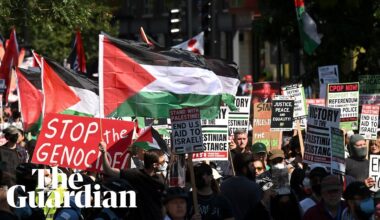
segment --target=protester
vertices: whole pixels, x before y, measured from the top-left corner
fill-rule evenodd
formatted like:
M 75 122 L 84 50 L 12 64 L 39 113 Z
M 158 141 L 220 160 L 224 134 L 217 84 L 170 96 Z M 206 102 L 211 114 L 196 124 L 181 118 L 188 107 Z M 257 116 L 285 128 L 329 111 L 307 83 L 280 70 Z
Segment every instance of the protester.
M 349 147 L 349 146 L 351 135 L 352 137 L 355 133 L 351 130 L 350 130 L 344 133 L 344 135 L 345 139 L 344 137 L 345 153 L 345 158 L 348 158 L 350 156 Z
M 254 218 L 253 211 L 261 199 L 262 197 L 261 193 L 260 188 L 254 180 L 255 171 L 252 162 L 252 154 L 248 153 L 240 153 L 235 156 L 233 163 L 235 168 L 236 176 L 230 178 L 223 182 L 221 186 L 221 191 L 224 196 L 228 198 L 231 203 L 233 211 L 234 211 L 235 219 L 239 220 L 244 219 L 250 219 Z
M 377 140 L 370 140 L 369 143 L 369 151 L 370 149 L 369 154 L 372 155 L 380 155 L 380 148 L 379 144 L 380 144 Z
M 273 220 L 286 220 L 290 219 L 295 220 L 300 220 L 301 218 L 301 214 L 296 197 L 292 192 L 285 194 L 277 194 L 275 197 L 271 198 L 270 206 L 271 214 Z
M 7 190 L 3 188 L 0 188 L 0 219 L 3 220 L 18 220 L 17 216 L 14 213 L 11 209 L 11 208 L 7 202 Z
M 267 150 L 266 145 L 260 142 L 257 142 L 252 145 L 252 151 L 253 155 L 261 160 L 265 163 L 265 169 L 267 170 L 269 169 L 269 165 L 267 168 Z
M 232 211 L 230 202 L 228 201 L 226 197 L 214 191 L 212 185 L 216 181 L 213 181 L 212 168 L 208 164 L 204 163 L 198 163 L 194 168 L 195 182 L 197 190 L 198 203 L 198 207 L 203 220 L 206 219 L 210 220 L 213 219 L 226 219 L 230 220 L 234 219 L 233 211 Z M 189 211 L 190 215 L 193 215 L 195 210 L 194 211 L 193 203 L 189 203 Z M 190 195 L 190 201 L 192 201 L 192 195 Z
M 321 196 L 322 200 L 308 210 L 307 210 L 302 219 L 307 220 L 312 220 L 333 219 L 341 219 L 342 213 L 345 207 L 346 207 L 345 203 L 341 200 L 342 194 L 342 183 L 339 177 L 335 175 L 330 175 L 323 178 L 321 182 Z
M 321 183 L 322 179 L 328 175 L 326 168 L 322 166 L 317 166 L 319 167 L 313 167 L 310 172 L 308 176 L 308 178 L 310 182 L 312 193 L 309 197 L 304 199 L 300 201 L 300 205 L 302 214 L 305 214 L 307 210 L 315 205 L 319 202 L 320 202 L 322 198 L 321 195 Z
M 269 164 L 272 170 L 273 168 L 284 169 L 286 167 L 285 164 L 284 158 L 285 158 L 284 152 L 280 149 L 274 149 L 269 152 Z
M 375 207 L 373 198 L 371 196 L 371 192 L 363 182 L 358 182 L 353 182 L 349 184 L 343 194 L 343 198 L 346 200 L 347 206 L 344 210 L 342 214 L 342 219 L 368 220 L 370 219 L 374 212 Z
M 248 141 L 248 135 L 246 131 L 242 129 L 236 129 L 234 133 L 234 143 L 236 144 L 236 148 L 235 148 L 231 150 L 232 159 L 232 161 L 236 153 L 250 152 L 249 151 L 251 150 L 247 147 Z
M 265 167 L 265 163 L 264 162 L 261 158 L 254 158 L 253 160 L 253 164 L 255 171 L 255 173 L 256 177 L 262 174 L 266 171 Z
M 0 149 L 2 147 L 12 150 L 15 150 L 19 159 L 20 163 L 24 163 L 28 162 L 29 158 L 29 155 L 26 149 L 18 144 L 19 143 L 22 141 L 20 131 L 17 127 L 11 125 L 5 129 L 3 131 L 4 136 L 7 141 L 7 143 L 1 146 L 0 145 Z
M 111 168 L 107 157 L 106 156 L 106 144 L 103 140 L 99 145 L 99 149 L 102 155 L 104 173 L 109 176 L 121 178 L 127 180 L 134 189 L 138 192 L 139 196 L 136 197 L 136 202 L 137 208 L 131 209 L 128 217 L 131 219 L 153 219 L 161 220 L 163 219 L 162 212 L 163 205 L 162 204 L 162 194 L 164 190 L 164 184 L 155 176 L 155 172 L 159 170 L 160 164 L 164 163 L 165 159 L 162 152 L 157 150 L 147 151 L 144 155 L 144 169 L 136 169 L 122 170 L 114 168 Z
M 374 185 L 374 181 L 372 178 L 368 177 L 369 171 L 369 161 L 370 160 L 366 159 L 368 148 L 365 141 L 364 137 L 358 134 L 356 134 L 351 136 L 350 141 L 348 147 L 350 153 L 350 157 L 346 159 L 346 175 L 349 175 L 353 177 L 358 181 L 364 181 L 368 187 L 370 187 Z
M 377 220 L 379 220 L 380 218 L 380 190 L 376 190 L 378 191 L 374 194 L 374 201 L 375 211 L 373 215 L 372 214 L 372 219 Z
M 183 188 L 177 187 L 170 187 L 172 188 L 168 188 L 164 197 L 164 201 L 163 202 L 165 206 L 166 214 L 164 220 L 184 220 L 188 219 L 187 216 L 187 209 L 188 205 L 186 204 L 189 202 L 193 202 L 188 200 L 188 192 L 186 192 Z M 191 220 L 201 220 L 201 215 L 199 214 L 194 214 L 191 218 Z

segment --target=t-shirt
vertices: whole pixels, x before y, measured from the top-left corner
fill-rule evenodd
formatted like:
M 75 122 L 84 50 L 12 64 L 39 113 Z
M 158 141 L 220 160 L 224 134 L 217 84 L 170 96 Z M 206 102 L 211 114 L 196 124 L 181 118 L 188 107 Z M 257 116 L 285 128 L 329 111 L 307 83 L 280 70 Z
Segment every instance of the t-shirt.
M 198 205 L 200 213 L 202 217 L 202 220 L 220 220 L 233 217 L 233 214 L 230 203 L 224 196 L 215 194 L 207 195 L 208 196 L 200 195 L 198 193 Z M 192 195 L 190 191 L 190 194 L 188 204 L 190 205 L 189 210 L 190 215 L 191 217 L 194 212 L 192 200 Z

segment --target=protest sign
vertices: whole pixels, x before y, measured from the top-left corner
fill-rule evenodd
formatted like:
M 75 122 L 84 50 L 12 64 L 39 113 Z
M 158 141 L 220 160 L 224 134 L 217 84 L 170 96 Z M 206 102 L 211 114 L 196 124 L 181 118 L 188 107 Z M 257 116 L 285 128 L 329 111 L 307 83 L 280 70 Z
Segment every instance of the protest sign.
M 371 177 L 373 178 L 375 182 L 374 186 L 370 188 L 372 191 L 377 192 L 380 188 L 380 155 L 376 155 L 372 154 L 370 155 L 369 164 L 369 177 Z
M 360 105 L 366 104 L 379 105 L 380 105 L 380 75 L 361 75 L 359 76 L 360 90 Z
M 252 102 L 255 103 L 259 102 L 270 103 L 274 97 L 276 95 L 280 94 L 280 84 L 277 82 L 261 82 L 257 83 L 253 83 L 252 98 Z
M 359 102 L 359 83 L 338 83 L 336 84 L 328 84 L 327 105 L 329 107 L 336 108 L 341 110 L 340 119 L 340 128 L 347 130 L 354 130 L 358 129 Z
M 201 120 L 202 125 L 203 143 L 203 152 L 197 153 L 193 153 L 193 161 L 212 160 L 228 160 L 229 141 L 228 134 L 228 116 L 229 108 L 221 105 L 220 110 L 218 117 L 212 120 Z
M 279 140 L 280 138 L 280 132 L 276 131 L 270 131 L 271 119 L 272 110 L 271 103 L 255 103 L 254 106 L 254 116 L 252 126 L 252 136 L 253 138 L 252 143 L 260 142 L 266 145 L 268 149 L 266 150 L 277 149 L 281 148 Z
M 325 106 L 325 99 L 306 99 L 306 110 L 308 110 L 309 106 L 310 105 Z
M 291 131 L 293 127 L 293 116 L 294 104 L 294 100 L 274 100 L 273 99 L 272 104 L 271 124 L 270 127 L 271 131 Z
M 307 117 L 306 109 L 305 94 L 302 84 L 294 84 L 292 85 L 286 86 L 281 88 L 282 90 L 282 94 L 286 96 L 289 96 L 294 98 L 294 116 L 293 114 L 294 120 L 299 120 Z
M 247 96 L 236 96 L 235 99 L 235 104 L 238 109 L 235 111 L 229 111 L 228 116 L 228 134 L 229 136 L 233 135 L 235 130 L 241 129 L 246 131 L 247 133 L 249 129 L 250 110 L 251 102 L 251 98 Z
M 360 127 L 359 134 L 363 136 L 365 139 L 372 140 L 377 140 L 377 132 L 379 117 L 379 112 L 380 106 L 376 105 L 363 105 L 362 108 L 361 118 L 360 123 Z
M 20 163 L 20 161 L 17 153 L 16 150 L 8 149 L 4 147 L 1 147 L 0 150 L 0 158 L 1 166 L 2 170 L 12 173 L 15 173 L 17 167 Z
M 175 154 L 182 154 L 196 152 L 203 152 L 203 147 L 202 132 L 199 108 L 185 108 L 183 109 L 176 109 L 170 110 L 170 116 L 172 128 L 172 148 Z
M 309 112 L 307 120 L 307 131 L 305 137 L 304 162 L 311 164 L 314 163 L 321 163 L 327 167 L 331 167 L 331 151 L 330 142 L 331 144 L 330 135 L 330 127 L 339 128 L 340 114 L 340 110 L 332 108 L 310 105 L 309 108 Z
M 344 175 L 345 173 L 345 160 L 344 139 L 344 135 L 342 130 L 338 128 L 332 127 L 330 127 L 330 143 L 332 154 L 331 162 L 331 166 L 333 173 L 338 174 Z
M 41 132 L 38 138 L 34 153 L 32 160 L 33 163 L 49 165 L 53 166 L 56 165 L 63 167 L 93 171 L 101 171 L 102 161 L 98 146 L 101 140 L 105 141 L 107 145 L 107 157 L 110 162 L 111 167 L 125 169 L 127 168 L 127 148 L 131 145 L 134 127 L 134 123 L 126 121 L 75 116 L 71 115 L 55 114 L 46 114 L 42 127 Z
M 329 66 L 324 66 L 318 67 L 319 79 L 320 85 L 319 98 L 320 98 L 324 99 L 326 96 L 326 89 L 328 84 L 331 83 L 339 83 L 338 65 L 331 65 Z

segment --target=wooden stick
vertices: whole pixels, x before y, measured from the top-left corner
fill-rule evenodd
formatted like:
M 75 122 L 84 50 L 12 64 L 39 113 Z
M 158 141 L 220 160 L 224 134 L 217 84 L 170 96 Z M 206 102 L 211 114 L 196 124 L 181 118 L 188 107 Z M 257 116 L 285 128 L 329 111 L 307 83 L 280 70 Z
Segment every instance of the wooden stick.
M 301 155 L 303 159 L 304 156 L 304 144 L 303 140 L 302 133 L 299 120 L 297 120 L 296 123 L 296 127 L 298 135 L 300 145 Z
M 229 149 L 228 153 L 229 153 L 228 157 L 231 167 L 233 175 L 234 177 L 236 175 L 233 162 L 231 151 Z
M 195 177 L 194 173 L 193 160 L 192 162 L 193 154 L 191 153 L 189 153 L 187 158 L 188 166 L 190 173 L 191 182 L 192 188 L 193 204 L 194 208 L 194 212 L 195 214 L 199 214 L 200 213 L 199 210 L 197 196 L 197 190 L 195 182 Z
M 369 141 L 367 138 L 366 143 L 367 149 L 366 158 L 368 161 L 369 147 Z

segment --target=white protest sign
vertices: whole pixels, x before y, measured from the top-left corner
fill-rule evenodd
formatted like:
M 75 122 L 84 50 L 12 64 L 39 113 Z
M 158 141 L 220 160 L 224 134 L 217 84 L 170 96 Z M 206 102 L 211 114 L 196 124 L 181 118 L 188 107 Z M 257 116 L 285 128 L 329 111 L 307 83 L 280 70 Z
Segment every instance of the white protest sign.
M 305 118 L 306 118 L 307 114 L 306 113 L 306 105 L 304 88 L 303 88 L 302 84 L 294 84 L 292 85 L 286 86 L 281 88 L 282 90 L 282 94 L 286 96 L 289 96 L 294 98 L 294 116 L 293 114 L 294 120 L 299 120 Z
M 376 140 L 377 138 L 377 132 L 379 116 L 379 112 L 380 106 L 376 105 L 362 105 L 362 110 L 360 124 L 360 129 L 359 134 L 363 136 L 366 139 L 372 140 Z
M 347 130 L 355 130 L 358 128 L 359 102 L 359 84 L 356 82 L 352 83 L 344 83 L 328 84 L 327 105 L 328 107 L 337 108 L 341 109 L 340 122 L 340 128 Z
M 201 120 L 202 124 L 203 143 L 203 147 L 204 151 L 200 153 L 193 153 L 193 161 L 212 160 L 216 161 L 219 160 L 228 160 L 229 139 L 228 136 L 228 116 L 229 108 L 221 105 L 220 110 L 218 117 L 212 120 Z
M 320 86 L 319 98 L 325 98 L 326 96 L 326 90 L 327 84 L 332 83 L 338 83 L 339 81 L 338 66 L 336 65 L 331 65 L 329 66 L 324 66 L 318 67 L 319 78 Z
M 375 192 L 379 190 L 380 188 L 380 155 L 370 155 L 369 166 L 369 177 L 371 177 L 373 178 L 375 182 L 374 186 L 370 188 L 371 190 Z
M 170 110 L 170 116 L 172 128 L 172 145 L 175 154 L 182 154 L 196 152 L 202 152 L 203 150 L 202 130 L 201 126 L 200 113 L 199 108 L 186 108 L 184 109 L 178 109 Z
M 307 124 L 307 131 L 305 137 L 305 142 L 304 161 L 310 164 L 317 163 L 321 163 L 327 167 L 331 167 L 330 127 L 339 128 L 340 114 L 340 110 L 331 108 L 311 105 L 309 107 L 309 112 Z
M 242 129 L 246 131 L 248 134 L 249 126 L 250 113 L 251 101 L 251 97 L 247 96 L 236 96 L 235 99 L 235 104 L 238 109 L 235 111 L 230 111 L 228 117 L 228 124 L 229 136 L 233 135 L 235 130 Z

